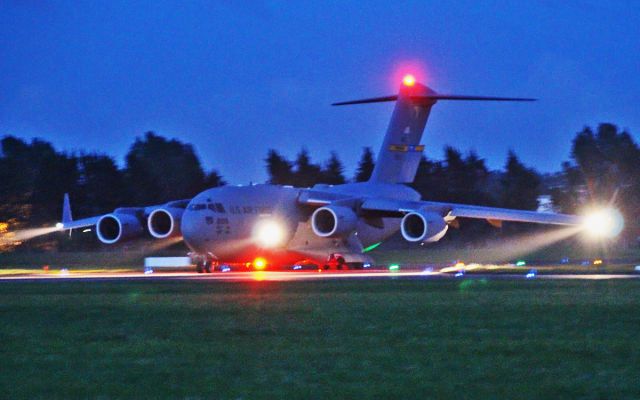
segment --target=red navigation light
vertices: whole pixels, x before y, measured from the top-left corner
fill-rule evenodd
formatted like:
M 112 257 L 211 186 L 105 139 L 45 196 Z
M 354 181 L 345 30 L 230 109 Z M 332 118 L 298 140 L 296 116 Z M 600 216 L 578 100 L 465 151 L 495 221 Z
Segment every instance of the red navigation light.
M 416 82 L 415 79 L 414 75 L 408 74 L 403 77 L 403 84 L 406 86 L 410 86 L 408 87 L 414 86 L 415 82 Z
M 264 258 L 260 257 L 258 257 L 253 261 L 253 265 L 255 269 L 260 270 L 264 269 L 266 267 L 267 263 L 267 262 Z

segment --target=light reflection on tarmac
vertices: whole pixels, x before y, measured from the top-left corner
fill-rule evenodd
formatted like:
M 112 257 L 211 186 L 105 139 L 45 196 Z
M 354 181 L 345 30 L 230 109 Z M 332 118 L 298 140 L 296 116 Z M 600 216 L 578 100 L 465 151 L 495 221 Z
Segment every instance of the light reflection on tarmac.
M 72 281 L 76 280 L 93 281 L 101 280 L 120 281 L 135 280 L 139 281 L 166 280 L 220 281 L 233 282 L 266 281 L 274 281 L 278 282 L 347 279 L 442 279 L 447 280 L 476 279 L 480 278 L 502 280 L 532 280 L 523 274 L 487 274 L 477 273 L 458 276 L 452 273 L 445 273 L 427 270 L 392 271 L 381 269 L 377 270 L 325 271 L 265 271 L 243 272 L 216 272 L 209 274 L 200 274 L 193 272 L 155 272 L 150 274 L 142 272 L 120 272 L 116 273 L 100 272 L 84 273 L 80 271 L 71 271 L 67 273 L 54 272 L 13 275 L 0 277 L 0 282 L 15 281 Z M 622 279 L 640 279 L 640 274 L 539 274 L 533 279 L 554 280 L 599 280 Z

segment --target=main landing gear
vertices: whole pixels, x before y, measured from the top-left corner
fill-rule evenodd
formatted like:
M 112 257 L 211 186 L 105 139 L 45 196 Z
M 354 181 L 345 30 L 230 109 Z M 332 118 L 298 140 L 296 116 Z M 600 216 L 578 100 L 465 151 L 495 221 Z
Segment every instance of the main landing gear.
M 213 260 L 205 258 L 200 258 L 196 260 L 196 269 L 197 273 L 210 273 L 215 270 L 217 266 L 217 262 Z
M 324 270 L 334 269 L 339 270 L 345 269 L 349 269 L 348 265 L 345 260 L 344 257 L 338 254 L 331 254 L 328 259 L 326 264 L 323 267 Z

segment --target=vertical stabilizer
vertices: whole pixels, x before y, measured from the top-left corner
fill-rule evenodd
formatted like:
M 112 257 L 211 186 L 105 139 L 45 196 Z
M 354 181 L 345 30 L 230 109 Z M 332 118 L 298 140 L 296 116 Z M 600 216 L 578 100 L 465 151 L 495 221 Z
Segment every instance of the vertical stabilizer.
M 424 129 L 432 107 L 439 100 L 472 101 L 536 101 L 531 98 L 523 98 L 445 94 L 439 94 L 428 87 L 416 82 L 412 75 L 406 75 L 398 95 L 379 97 L 335 103 L 333 105 L 343 105 L 362 104 L 395 101 L 396 103 L 382 146 L 379 152 L 370 182 L 391 183 L 410 183 L 414 180 L 424 146 L 420 144 Z
M 420 144 L 423 133 L 431 108 L 437 101 L 431 99 L 423 100 L 426 96 L 435 95 L 434 91 L 418 82 L 410 86 L 403 84 L 400 89 L 392 116 L 370 180 L 371 182 L 392 183 L 409 183 L 413 181 L 419 164 L 424 146 Z M 422 99 L 416 101 L 416 97 Z
M 67 224 L 71 222 L 72 222 L 72 215 L 70 206 L 70 202 L 68 193 L 65 193 L 64 196 L 63 204 L 62 217 L 62 224 Z

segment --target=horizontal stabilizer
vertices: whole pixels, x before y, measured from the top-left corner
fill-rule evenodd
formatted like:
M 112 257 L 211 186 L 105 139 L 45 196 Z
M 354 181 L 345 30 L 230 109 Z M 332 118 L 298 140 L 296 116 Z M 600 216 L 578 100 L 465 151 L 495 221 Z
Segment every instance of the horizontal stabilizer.
M 532 98 L 460 95 L 439 93 L 425 85 L 417 82 L 413 76 L 407 74 L 404 78 L 397 94 L 388 96 L 360 99 L 333 103 L 334 106 L 388 102 L 395 102 L 394 109 L 374 168 L 369 181 L 380 183 L 411 183 L 414 179 L 421 160 L 424 146 L 420 144 L 427 120 L 433 106 L 439 101 L 455 100 L 460 101 L 536 101 Z
M 399 98 L 398 97 L 397 95 L 391 95 L 393 96 L 389 96 L 373 98 L 357 100 L 341 102 L 334 103 L 331 105 L 336 106 L 346 105 L 359 104 L 373 103 L 386 102 L 395 101 Z
M 416 96 L 410 96 L 410 99 L 419 103 L 423 102 L 428 103 L 432 103 L 439 100 L 487 101 L 535 101 L 538 99 L 530 98 L 498 97 L 488 96 L 449 95 L 447 94 L 432 94 L 434 95 Z M 359 104 L 386 102 L 396 101 L 398 98 L 397 94 L 396 95 L 388 96 L 349 101 L 334 103 L 331 105 L 336 106 Z

